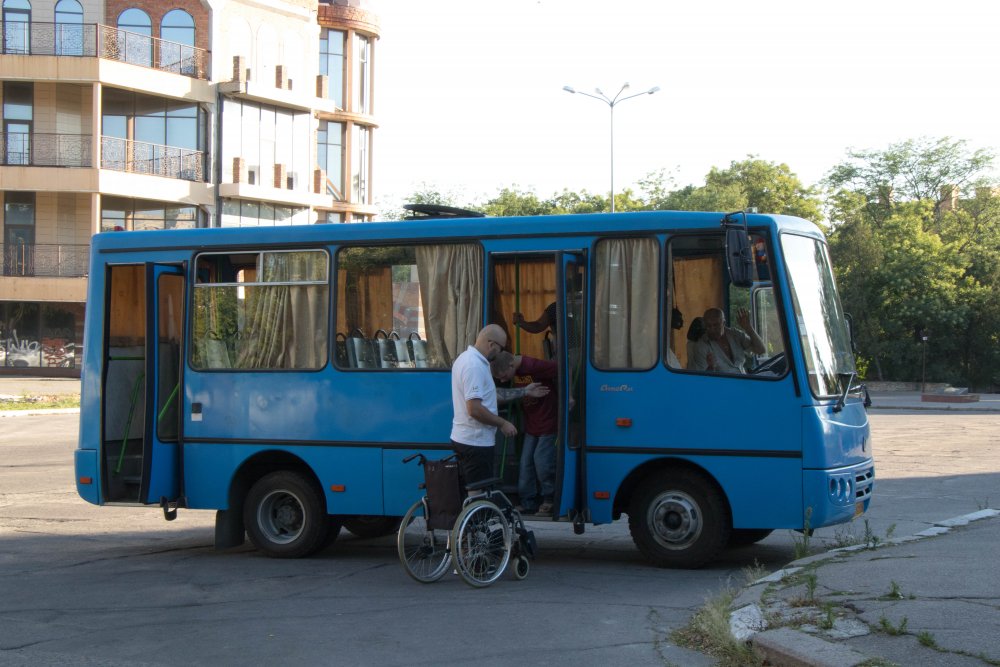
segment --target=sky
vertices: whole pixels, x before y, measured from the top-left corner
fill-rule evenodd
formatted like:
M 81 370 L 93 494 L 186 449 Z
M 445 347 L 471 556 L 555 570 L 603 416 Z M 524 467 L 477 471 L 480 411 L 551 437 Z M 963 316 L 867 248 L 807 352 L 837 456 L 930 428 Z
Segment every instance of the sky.
M 381 36 L 375 51 L 375 133 L 373 192 L 382 211 L 400 205 L 414 192 L 433 188 L 461 204 L 482 203 L 506 186 L 532 191 L 544 199 L 564 189 L 608 194 L 611 178 L 611 109 L 606 103 L 562 90 L 567 85 L 590 94 L 599 88 L 612 97 L 627 82 L 626 96 L 658 86 L 660 91 L 627 99 L 614 106 L 614 185 L 617 193 L 655 171 L 664 170 L 678 187 L 703 184 L 707 171 L 750 156 L 788 165 L 807 186 L 816 183 L 851 150 L 880 149 L 907 139 L 948 137 L 967 140 L 971 149 L 1000 150 L 1000 51 L 994 34 L 1000 22 L 1000 2 L 978 0 L 684 0 L 371 0 L 367 5 L 379 15 Z

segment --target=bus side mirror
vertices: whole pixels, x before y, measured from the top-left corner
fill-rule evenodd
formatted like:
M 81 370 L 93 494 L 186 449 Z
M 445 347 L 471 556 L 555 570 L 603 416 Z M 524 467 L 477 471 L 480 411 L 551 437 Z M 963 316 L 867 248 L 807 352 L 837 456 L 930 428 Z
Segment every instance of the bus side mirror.
M 844 317 L 852 352 L 856 355 L 857 353 L 857 348 L 854 323 L 852 315 L 848 313 L 844 313 Z
M 739 287 L 752 287 L 754 280 L 754 266 L 753 251 L 749 242 L 746 227 L 726 227 L 725 251 L 730 279 L 733 285 Z

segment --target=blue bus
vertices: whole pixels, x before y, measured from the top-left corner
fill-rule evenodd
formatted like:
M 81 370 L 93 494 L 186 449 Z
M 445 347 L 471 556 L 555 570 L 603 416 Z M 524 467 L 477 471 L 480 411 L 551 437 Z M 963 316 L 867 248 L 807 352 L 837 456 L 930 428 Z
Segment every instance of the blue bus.
M 179 508 L 216 510 L 216 548 L 251 543 L 270 557 L 302 557 L 321 550 L 344 528 L 363 537 L 390 534 L 421 493 L 422 469 L 402 461 L 417 452 L 439 459 L 450 453 L 450 365 L 487 322 L 505 326 L 513 352 L 557 361 L 559 408 L 553 521 L 571 524 L 576 532 L 627 516 L 634 543 L 654 565 L 698 568 L 728 547 L 758 542 L 775 529 L 808 530 L 849 521 L 867 511 L 873 489 L 874 471 L 865 393 L 856 376 L 850 330 L 839 300 L 823 233 L 807 220 L 778 215 L 656 211 L 652 212 L 507 218 L 457 217 L 360 224 L 101 233 L 93 238 L 84 338 L 80 432 L 74 461 L 78 494 L 92 504 L 159 506 L 170 520 Z M 710 309 L 725 316 L 726 353 L 753 341 L 727 368 L 705 363 L 708 338 L 693 329 Z M 497 441 L 497 471 L 507 489 L 516 489 L 518 441 Z M 514 312 L 539 313 L 555 302 L 556 322 L 549 332 L 530 334 L 512 324 Z

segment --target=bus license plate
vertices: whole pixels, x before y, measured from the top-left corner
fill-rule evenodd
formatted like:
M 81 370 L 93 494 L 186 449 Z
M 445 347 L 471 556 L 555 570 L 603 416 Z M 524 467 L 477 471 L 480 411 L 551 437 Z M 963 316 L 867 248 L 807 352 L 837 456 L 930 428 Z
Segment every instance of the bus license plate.
M 854 518 L 857 518 L 863 515 L 864 511 L 864 503 L 863 501 L 857 502 L 855 507 Z

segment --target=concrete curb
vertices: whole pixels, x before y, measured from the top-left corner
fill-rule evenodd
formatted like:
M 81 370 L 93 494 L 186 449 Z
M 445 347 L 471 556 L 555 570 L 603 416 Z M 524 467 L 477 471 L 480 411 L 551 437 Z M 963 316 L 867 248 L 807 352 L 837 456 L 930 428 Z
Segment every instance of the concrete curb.
M 936 522 L 933 526 L 911 536 L 889 539 L 874 547 L 856 545 L 835 549 L 791 562 L 788 566 L 750 584 L 732 603 L 730 615 L 730 630 L 738 641 L 749 641 L 775 667 L 854 667 L 879 656 L 867 656 L 848 646 L 842 645 L 790 627 L 781 627 L 771 630 L 767 630 L 767 605 L 762 601 L 769 584 L 780 582 L 811 564 L 846 556 L 855 551 L 877 549 L 946 534 L 954 527 L 966 525 L 973 521 L 1000 516 L 1000 510 L 985 509 Z

